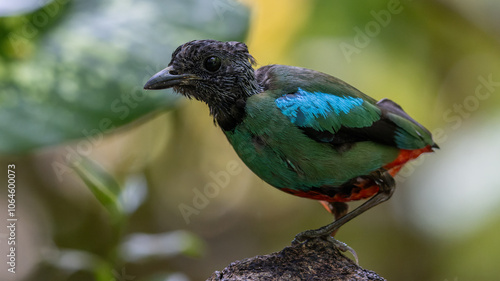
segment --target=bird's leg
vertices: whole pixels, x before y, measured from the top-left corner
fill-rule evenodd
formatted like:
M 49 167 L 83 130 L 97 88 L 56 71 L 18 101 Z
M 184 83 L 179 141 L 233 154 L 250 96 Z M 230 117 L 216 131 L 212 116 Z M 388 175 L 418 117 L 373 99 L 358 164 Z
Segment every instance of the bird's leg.
M 343 202 L 337 202 L 319 201 L 330 213 L 334 215 L 335 219 L 336 220 L 348 213 L 348 207 L 347 203 Z M 357 265 L 358 261 L 357 253 L 349 246 L 345 243 L 335 239 L 334 237 L 338 229 L 333 231 L 327 239 L 340 250 L 343 252 L 350 252 L 355 259 Z
M 327 225 L 318 229 L 305 231 L 297 234 L 293 242 L 294 243 L 298 243 L 306 240 L 309 238 L 316 238 L 323 237 L 327 239 L 331 234 L 336 232 L 339 228 L 349 221 L 375 206 L 388 200 L 392 195 L 395 189 L 395 182 L 391 175 L 384 170 L 376 170 L 371 176 L 375 182 L 380 187 L 379 192 L 367 201 L 357 208 Z
M 347 203 L 343 202 L 336 202 L 320 201 L 320 202 L 325 208 L 329 212 L 334 215 L 335 220 L 336 220 L 348 213 L 348 207 Z M 336 233 L 336 231 L 335 231 L 331 233 L 332 238 Z

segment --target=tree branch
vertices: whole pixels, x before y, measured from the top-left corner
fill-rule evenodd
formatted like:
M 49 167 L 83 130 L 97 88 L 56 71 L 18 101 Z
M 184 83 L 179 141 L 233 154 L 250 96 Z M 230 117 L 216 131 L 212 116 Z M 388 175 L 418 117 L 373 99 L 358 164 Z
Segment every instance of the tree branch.
M 346 257 L 331 243 L 322 239 L 311 239 L 304 243 L 289 246 L 278 252 L 262 256 L 257 256 L 243 260 L 234 262 L 221 271 L 215 271 L 207 281 L 246 280 L 264 280 L 268 281 L 279 280 L 376 280 L 386 281 L 374 272 L 364 269 L 357 265 L 350 259 Z

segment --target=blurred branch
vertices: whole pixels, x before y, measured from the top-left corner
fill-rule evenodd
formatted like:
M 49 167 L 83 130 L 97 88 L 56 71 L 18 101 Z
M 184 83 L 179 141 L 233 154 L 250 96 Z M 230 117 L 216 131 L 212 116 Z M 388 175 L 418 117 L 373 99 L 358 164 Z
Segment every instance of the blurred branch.
M 215 271 L 207 281 L 238 280 L 349 280 L 386 280 L 373 272 L 362 268 L 346 257 L 330 242 L 320 239 L 314 239 L 303 243 L 289 246 L 278 252 L 267 255 L 254 257 L 239 261 L 235 261 L 221 271 Z

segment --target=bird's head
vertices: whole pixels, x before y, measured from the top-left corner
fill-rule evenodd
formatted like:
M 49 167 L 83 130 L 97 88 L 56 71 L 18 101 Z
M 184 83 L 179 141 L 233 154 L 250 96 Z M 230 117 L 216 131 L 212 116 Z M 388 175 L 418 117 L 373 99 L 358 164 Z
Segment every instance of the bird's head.
M 169 66 L 156 74 L 145 84 L 144 89 L 161 89 L 172 88 L 177 92 L 187 97 L 196 99 L 207 103 L 214 117 L 230 110 L 232 105 L 247 97 L 260 91 L 252 66 L 256 62 L 249 53 L 246 44 L 239 42 L 223 42 L 212 40 L 194 40 L 186 43 L 178 47 L 173 53 Z

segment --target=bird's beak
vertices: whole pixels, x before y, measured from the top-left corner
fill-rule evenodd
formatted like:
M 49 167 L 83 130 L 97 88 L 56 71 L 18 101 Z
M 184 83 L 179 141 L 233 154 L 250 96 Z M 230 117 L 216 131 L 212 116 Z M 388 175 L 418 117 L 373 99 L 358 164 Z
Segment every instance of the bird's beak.
M 185 85 L 190 80 L 199 78 L 195 75 L 188 74 L 184 74 L 176 75 L 170 73 L 173 69 L 171 65 L 157 73 L 148 80 L 144 86 L 144 89 L 152 90 L 161 89 L 166 89 L 174 86 Z

